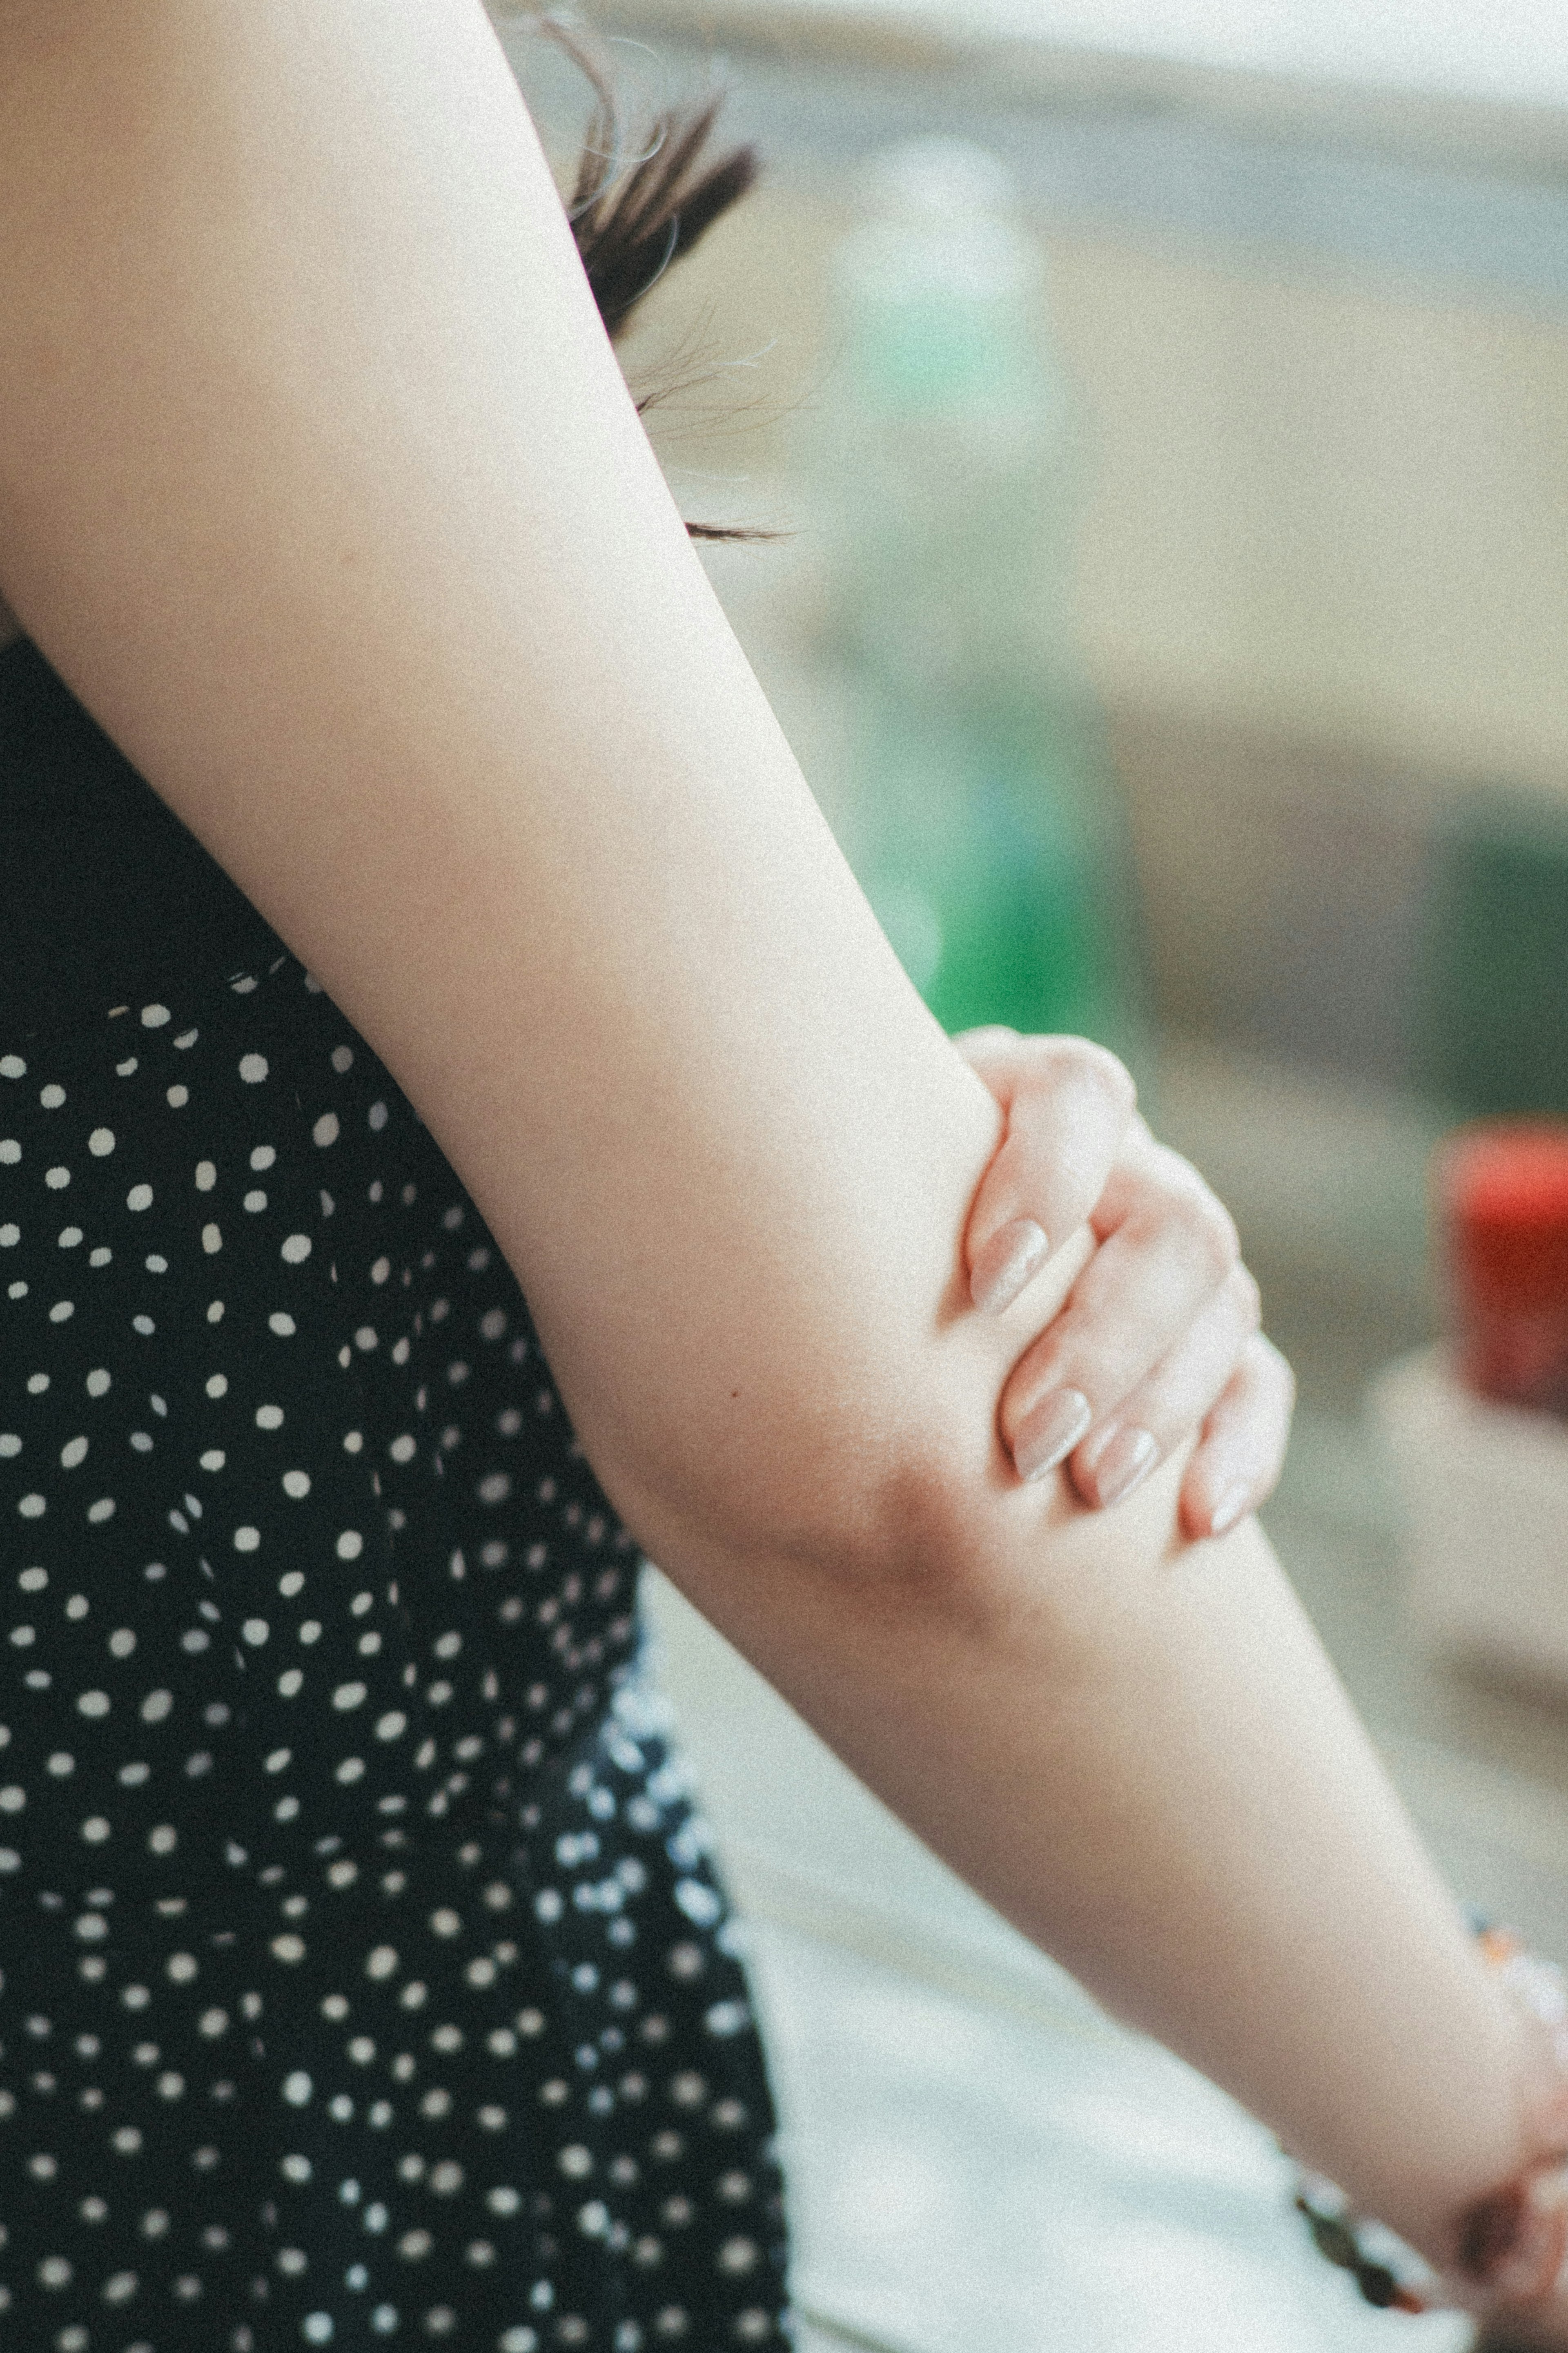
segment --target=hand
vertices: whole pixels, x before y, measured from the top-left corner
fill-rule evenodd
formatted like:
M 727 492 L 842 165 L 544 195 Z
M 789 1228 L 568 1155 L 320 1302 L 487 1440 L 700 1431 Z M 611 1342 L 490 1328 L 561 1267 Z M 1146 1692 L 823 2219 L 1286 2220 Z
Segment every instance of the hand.
M 1222 1535 L 1268 1498 L 1284 1461 L 1295 1388 L 1288 1364 L 1258 1330 L 1258 1295 L 1228 1214 L 1190 1164 L 1155 1141 L 1136 1111 L 1133 1082 L 1113 1055 L 1079 1038 L 1028 1038 L 989 1027 L 953 1040 L 1007 1115 L 1007 1130 L 974 1198 L 966 1233 L 966 1260 L 975 1306 L 1000 1314 L 1017 1299 L 1055 1246 L 1087 1221 L 1099 1244 L 1060 1312 L 1016 1364 L 1002 1394 L 998 1424 L 1022 1477 L 1038 1477 L 1065 1461 L 1080 1498 L 1093 1507 L 1121 1501 L 1173 1448 L 1198 1433 L 1180 1496 L 1184 1530 L 1192 1538 Z

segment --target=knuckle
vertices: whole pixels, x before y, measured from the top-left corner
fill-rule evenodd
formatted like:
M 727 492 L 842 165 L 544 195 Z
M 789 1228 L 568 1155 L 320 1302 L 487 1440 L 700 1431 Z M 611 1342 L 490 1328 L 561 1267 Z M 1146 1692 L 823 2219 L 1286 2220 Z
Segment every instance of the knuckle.
M 995 1057 L 1017 1051 L 1023 1042 L 1016 1032 L 1001 1025 L 984 1025 L 955 1035 L 952 1041 L 958 1051 L 972 1061 L 980 1057 Z
M 1104 1097 L 1124 1120 L 1131 1115 L 1136 1102 L 1136 1086 L 1124 1064 L 1110 1050 L 1088 1039 L 1073 1035 L 1038 1040 L 1058 1077 L 1094 1090 Z
M 1230 1271 L 1229 1282 L 1242 1321 L 1249 1335 L 1258 1334 L 1261 1324 L 1261 1295 L 1258 1282 L 1247 1266 L 1239 1262 Z
M 1204 1190 L 1204 1208 L 1211 1231 L 1212 1244 L 1219 1267 L 1226 1277 L 1242 1268 L 1239 1236 L 1234 1220 L 1223 1203 L 1205 1186 Z
M 1108 1050 L 1089 1041 L 1080 1041 L 1086 1049 L 1086 1069 L 1100 1085 L 1114 1107 L 1125 1118 L 1131 1117 L 1136 1105 L 1137 1092 L 1131 1075 L 1121 1060 Z
M 1293 1367 L 1278 1347 L 1260 1333 L 1252 1345 L 1261 1353 L 1287 1418 L 1293 1413 L 1297 1398 L 1298 1385 Z
M 1228 1212 L 1205 1186 L 1190 1180 L 1173 1187 L 1164 1199 L 1164 1216 L 1188 1251 L 1217 1289 L 1229 1280 L 1240 1265 L 1239 1239 Z

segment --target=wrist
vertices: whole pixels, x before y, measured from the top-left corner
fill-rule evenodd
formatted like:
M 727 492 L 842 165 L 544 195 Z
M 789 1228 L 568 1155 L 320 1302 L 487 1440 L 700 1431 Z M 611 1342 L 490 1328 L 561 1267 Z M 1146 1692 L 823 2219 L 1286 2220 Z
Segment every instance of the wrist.
M 1353 2274 L 1363 2297 L 1373 2305 L 1413 2313 L 1437 2308 L 1460 2308 L 1481 2320 L 1481 2344 L 1500 2353 L 1513 2348 L 1568 2346 L 1568 1986 L 1561 1970 L 1529 1955 L 1509 1932 L 1481 1928 L 1477 1946 L 1504 2000 L 1505 2031 L 1501 2053 L 1515 2122 L 1512 2159 L 1497 2179 L 1426 2227 L 1407 2228 L 1404 2240 L 1358 2216 L 1332 2184 L 1301 2176 L 1296 2201 L 1321 2253 Z

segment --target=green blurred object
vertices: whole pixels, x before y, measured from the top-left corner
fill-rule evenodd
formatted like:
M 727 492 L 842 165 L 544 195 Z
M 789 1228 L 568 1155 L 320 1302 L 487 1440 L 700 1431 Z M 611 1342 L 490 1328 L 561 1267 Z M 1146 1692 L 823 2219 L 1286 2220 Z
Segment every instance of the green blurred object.
M 1423 958 L 1419 1043 L 1425 1073 L 1432 1089 L 1465 1116 L 1568 1112 L 1568 812 L 1544 801 L 1479 793 L 1460 802 L 1436 834 Z
M 1069 1032 L 1093 1037 L 1136 1062 L 1143 1041 L 1134 1013 L 1131 886 L 1114 806 L 1084 786 L 1092 757 L 1092 713 L 1030 699 L 894 696 L 868 690 L 862 701 L 859 776 L 867 807 L 856 854 L 859 879 L 889 939 L 938 1019 L 951 1033 L 995 1021 L 1024 1031 Z
M 874 170 L 871 216 L 839 246 L 833 276 L 841 337 L 837 370 L 815 418 L 809 461 L 827 509 L 830 648 L 849 682 L 851 775 L 836 818 L 844 849 L 910 978 L 950 1031 L 988 1023 L 1092 1035 L 1138 1068 L 1145 1061 L 1132 871 L 1122 805 L 1073 645 L 1069 607 L 1080 464 L 1078 415 L 1045 328 L 1039 243 L 1011 215 L 1005 174 L 984 152 L 933 140 L 890 152 Z

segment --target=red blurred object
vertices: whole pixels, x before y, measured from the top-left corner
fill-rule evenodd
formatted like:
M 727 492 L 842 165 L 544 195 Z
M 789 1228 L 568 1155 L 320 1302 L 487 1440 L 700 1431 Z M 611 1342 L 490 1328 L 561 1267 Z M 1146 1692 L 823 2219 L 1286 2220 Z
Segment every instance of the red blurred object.
M 1483 1397 L 1568 1418 L 1568 1123 L 1489 1123 L 1462 1130 L 1440 1146 L 1434 1164 L 1435 1205 L 1461 1377 Z

